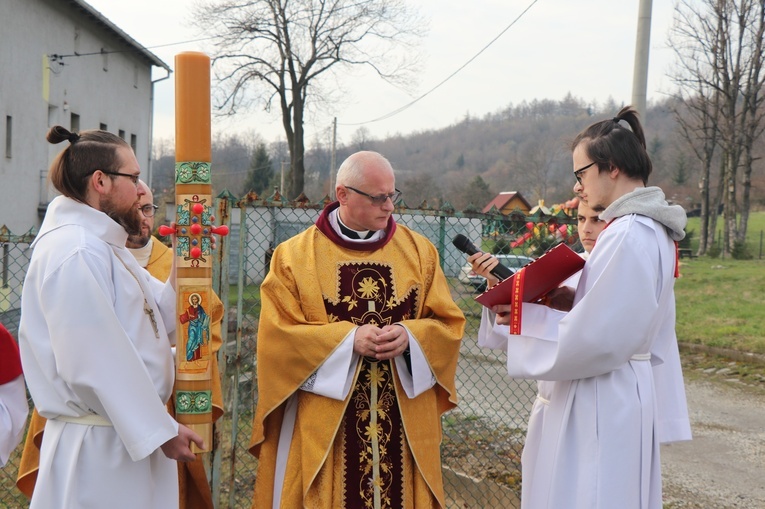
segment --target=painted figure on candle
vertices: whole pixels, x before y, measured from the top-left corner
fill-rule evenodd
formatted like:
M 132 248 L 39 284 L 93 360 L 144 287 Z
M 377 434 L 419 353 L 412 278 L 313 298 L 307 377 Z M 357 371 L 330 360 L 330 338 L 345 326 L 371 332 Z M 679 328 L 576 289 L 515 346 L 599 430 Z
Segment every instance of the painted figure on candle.
M 202 358 L 201 349 L 202 345 L 209 340 L 209 329 L 210 321 L 208 316 L 201 304 L 201 296 L 197 293 L 192 293 L 189 297 L 189 306 L 186 311 L 179 318 L 182 324 L 188 323 L 188 333 L 186 347 L 186 361 L 195 361 Z

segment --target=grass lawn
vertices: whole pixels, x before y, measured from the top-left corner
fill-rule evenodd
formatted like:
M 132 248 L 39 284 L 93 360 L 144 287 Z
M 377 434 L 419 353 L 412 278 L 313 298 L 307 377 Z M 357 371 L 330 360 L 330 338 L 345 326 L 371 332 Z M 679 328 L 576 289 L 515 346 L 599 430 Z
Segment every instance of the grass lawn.
M 750 253 L 754 258 L 765 258 L 765 211 L 761 212 L 754 212 L 750 214 L 748 221 L 746 242 Z M 700 230 L 699 225 L 699 218 L 689 218 L 686 231 L 691 233 L 691 248 L 695 254 L 699 244 L 699 234 Z M 717 222 L 715 239 L 722 240 L 723 216 L 720 215 Z
M 736 260 L 729 258 L 712 258 L 704 256 L 690 260 L 686 259 L 681 260 L 681 277 L 676 283 L 677 334 L 679 341 L 755 353 L 765 353 L 765 314 L 763 309 L 765 302 L 765 256 L 763 252 L 763 232 L 765 228 L 765 212 L 755 212 L 750 215 L 747 233 L 747 244 L 753 260 Z M 695 253 L 698 246 L 699 218 L 689 218 L 687 230 L 692 232 L 691 247 Z M 722 215 L 718 220 L 718 237 L 722 227 Z
M 681 263 L 681 276 L 675 284 L 677 320 L 677 335 L 679 341 L 756 353 L 765 353 L 765 290 L 765 260 L 752 260 L 714 259 L 707 257 L 700 257 L 689 261 L 685 258 Z

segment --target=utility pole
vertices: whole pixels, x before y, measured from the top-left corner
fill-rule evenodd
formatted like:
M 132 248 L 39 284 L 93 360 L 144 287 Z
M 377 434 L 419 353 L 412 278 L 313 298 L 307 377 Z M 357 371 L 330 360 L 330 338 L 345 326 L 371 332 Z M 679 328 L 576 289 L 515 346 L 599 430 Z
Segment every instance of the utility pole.
M 641 123 L 645 125 L 648 68 L 650 41 L 651 18 L 652 12 L 652 0 L 639 0 L 639 5 L 636 46 L 633 76 L 632 99 L 632 105 L 637 111 L 641 118 Z
M 285 192 L 285 165 L 286 161 L 281 160 L 281 175 L 280 190 L 280 194 L 283 196 Z
M 336 144 L 337 124 L 337 120 L 335 116 L 333 119 L 333 126 L 332 147 L 331 151 L 330 184 L 329 196 L 334 200 L 335 198 L 335 192 L 336 158 Z

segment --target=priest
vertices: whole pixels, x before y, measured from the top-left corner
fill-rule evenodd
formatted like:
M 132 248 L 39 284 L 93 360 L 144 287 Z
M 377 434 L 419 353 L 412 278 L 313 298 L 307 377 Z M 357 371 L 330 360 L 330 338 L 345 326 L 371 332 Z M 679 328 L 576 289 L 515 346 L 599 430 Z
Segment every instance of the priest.
M 324 209 L 314 226 L 277 246 L 261 290 L 262 303 L 257 346 L 258 397 L 250 451 L 259 458 L 253 506 L 260 509 L 285 507 L 340 508 L 424 508 L 445 507 L 440 457 L 441 415 L 456 406 L 455 373 L 465 318 L 452 298 L 433 243 L 393 220 L 394 203 L 399 197 L 392 166 L 381 154 L 363 151 L 351 155 L 338 169 L 336 190 L 337 200 Z

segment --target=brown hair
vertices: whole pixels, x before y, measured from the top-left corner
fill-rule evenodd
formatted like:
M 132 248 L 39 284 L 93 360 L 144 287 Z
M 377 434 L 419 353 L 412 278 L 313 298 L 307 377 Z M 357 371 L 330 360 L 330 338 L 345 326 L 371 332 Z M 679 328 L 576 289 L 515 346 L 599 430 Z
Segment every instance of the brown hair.
M 60 125 L 56 125 L 49 130 L 46 137 L 47 141 L 52 144 L 57 144 L 63 141 L 69 141 L 70 145 L 57 155 L 49 170 L 49 178 L 54 187 L 63 195 L 84 203 L 87 189 L 87 177 L 97 170 L 112 171 L 118 171 L 120 162 L 117 158 L 117 150 L 120 146 L 129 147 L 126 141 L 111 133 L 100 130 L 88 130 L 78 133 L 71 132 Z
M 639 121 L 637 111 L 629 105 L 620 110 L 616 117 L 595 123 L 579 133 L 572 143 L 571 147 L 572 151 L 581 143 L 585 143 L 585 151 L 590 160 L 596 163 L 600 171 L 607 171 L 612 167 L 616 167 L 623 171 L 628 177 L 641 179 L 645 185 L 652 170 L 652 164 L 647 152 L 644 131 Z M 619 123 L 623 120 L 629 125 L 630 130 Z

